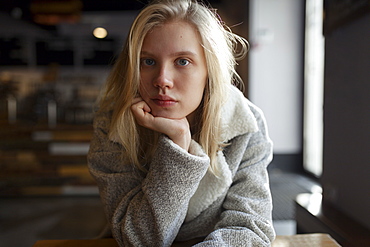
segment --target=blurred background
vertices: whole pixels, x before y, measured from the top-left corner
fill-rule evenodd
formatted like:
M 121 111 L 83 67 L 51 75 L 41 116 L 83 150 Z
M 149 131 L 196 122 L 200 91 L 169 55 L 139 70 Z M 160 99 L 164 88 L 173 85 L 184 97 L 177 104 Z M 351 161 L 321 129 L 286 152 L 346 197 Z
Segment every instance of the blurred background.
M 370 206 L 369 161 L 369 78 L 370 4 L 368 0 L 208 0 L 235 33 L 248 39 L 251 47 L 247 58 L 240 62 L 237 69 L 244 82 L 244 94 L 264 111 L 269 127 L 269 133 L 274 143 L 274 159 L 269 168 L 274 207 L 273 218 L 277 234 L 284 235 L 311 232 L 328 232 L 340 243 L 356 246 L 357 242 L 365 243 L 370 227 L 368 210 Z M 0 6 L 0 241 L 2 246 L 30 246 L 40 239 L 75 239 L 96 237 L 103 228 L 106 222 L 96 186 L 87 169 L 86 157 L 92 133 L 93 110 L 100 90 L 122 46 L 133 19 L 146 4 L 147 0 L 1 0 Z M 339 217 L 346 223 L 322 224 L 324 215 L 327 222 Z M 323 205 L 330 205 L 330 211 L 336 212 L 335 217 L 324 214 Z M 303 222 L 298 218 L 300 213 L 307 216 Z M 316 213 L 307 209 L 309 205 L 316 207 Z M 309 196 L 302 199 L 302 193 Z

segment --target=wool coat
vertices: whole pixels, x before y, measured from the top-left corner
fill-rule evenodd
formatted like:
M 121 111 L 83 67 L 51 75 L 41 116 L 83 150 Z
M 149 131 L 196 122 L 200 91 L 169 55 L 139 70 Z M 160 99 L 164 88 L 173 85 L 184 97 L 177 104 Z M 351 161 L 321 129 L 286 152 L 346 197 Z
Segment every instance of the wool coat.
M 173 142 L 165 135 L 161 135 L 151 163 L 147 165 L 148 171 L 145 175 L 131 164 L 125 163 L 121 160 L 122 147 L 120 143 L 108 138 L 111 113 L 107 112 L 97 114 L 94 121 L 94 134 L 88 155 L 89 170 L 97 182 L 111 232 L 120 246 L 170 246 L 175 242 L 197 239 L 195 246 L 269 246 L 275 237 L 271 216 L 272 208 L 272 201 L 267 170 L 268 165 L 272 159 L 272 143 L 268 135 L 265 119 L 261 110 L 244 97 L 236 87 L 229 85 L 227 101 L 222 110 L 222 138 L 227 145 L 217 153 L 218 168 L 221 172 L 217 177 L 209 170 L 210 159 L 197 142 L 192 140 L 188 152 Z

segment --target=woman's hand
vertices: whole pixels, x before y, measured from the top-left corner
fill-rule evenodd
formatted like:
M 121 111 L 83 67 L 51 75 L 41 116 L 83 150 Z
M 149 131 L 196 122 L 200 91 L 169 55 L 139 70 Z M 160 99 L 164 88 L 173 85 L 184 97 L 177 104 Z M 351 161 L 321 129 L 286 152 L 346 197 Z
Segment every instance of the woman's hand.
M 173 119 L 161 117 L 156 117 L 151 114 L 151 110 L 149 106 L 142 98 L 139 97 L 134 99 L 131 108 L 131 110 L 138 124 L 149 129 L 162 133 L 168 136 L 171 140 L 184 149 L 188 151 L 190 144 L 191 138 L 191 134 L 188 120 L 185 117 L 181 119 Z

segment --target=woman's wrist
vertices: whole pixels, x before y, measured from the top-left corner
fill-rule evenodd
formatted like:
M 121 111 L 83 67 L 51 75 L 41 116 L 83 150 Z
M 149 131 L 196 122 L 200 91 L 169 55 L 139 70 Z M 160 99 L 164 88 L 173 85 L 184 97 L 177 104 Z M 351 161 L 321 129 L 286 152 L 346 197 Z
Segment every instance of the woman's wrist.
M 182 148 L 187 151 L 189 151 L 189 149 L 191 141 L 191 134 L 189 129 L 187 130 L 180 130 L 179 133 L 176 134 L 171 136 L 172 135 L 168 135 L 169 138 L 175 143 Z

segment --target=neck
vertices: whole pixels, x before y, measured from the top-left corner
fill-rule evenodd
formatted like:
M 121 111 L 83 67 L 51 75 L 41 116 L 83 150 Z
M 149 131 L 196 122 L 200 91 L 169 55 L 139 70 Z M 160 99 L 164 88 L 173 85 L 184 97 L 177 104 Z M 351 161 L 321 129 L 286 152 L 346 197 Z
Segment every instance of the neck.
M 195 139 L 197 142 L 199 138 L 200 127 L 201 125 L 201 116 L 199 108 L 187 116 L 187 119 L 189 123 L 190 127 L 191 134 L 193 139 Z

